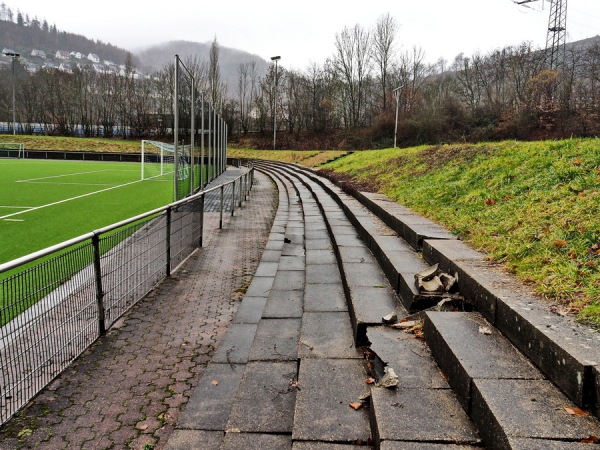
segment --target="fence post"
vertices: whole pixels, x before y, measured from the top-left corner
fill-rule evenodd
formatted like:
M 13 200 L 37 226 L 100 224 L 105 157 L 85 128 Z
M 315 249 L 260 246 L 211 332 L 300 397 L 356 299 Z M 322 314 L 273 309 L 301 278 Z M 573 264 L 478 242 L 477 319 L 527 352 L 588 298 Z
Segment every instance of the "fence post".
M 105 335 L 106 331 L 104 299 L 104 294 L 102 285 L 101 262 L 100 257 L 101 259 L 99 243 L 100 239 L 98 234 L 94 234 L 92 238 L 94 265 L 94 269 L 96 288 L 96 297 L 97 301 L 99 334 L 101 336 Z
M 224 200 L 224 185 L 221 185 L 220 192 L 220 216 L 219 229 L 222 229 L 223 227 L 223 220 Z
M 205 199 L 205 193 L 200 196 L 200 226 L 200 232 L 199 247 L 203 247 L 203 231 L 204 219 Z
M 235 204 L 235 196 L 236 184 L 236 180 L 233 181 L 232 195 L 231 212 L 231 216 L 234 216 Z
M 172 212 L 172 208 L 169 206 L 166 211 L 166 240 L 165 238 L 166 244 L 166 276 L 169 277 L 171 273 L 171 228 Z
M 242 193 L 243 185 L 242 187 L 243 181 L 243 177 L 240 177 L 239 180 L 239 206 L 241 209 L 242 205 Z
M 245 177 L 245 200 L 248 200 L 249 190 L 249 179 L 248 172 L 246 172 Z

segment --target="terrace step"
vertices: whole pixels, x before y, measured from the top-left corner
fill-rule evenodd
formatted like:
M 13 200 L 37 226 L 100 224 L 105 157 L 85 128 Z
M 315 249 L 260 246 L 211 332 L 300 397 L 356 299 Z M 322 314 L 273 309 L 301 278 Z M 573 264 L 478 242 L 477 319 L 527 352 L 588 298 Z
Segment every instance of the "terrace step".
M 427 312 L 424 330 L 427 342 L 439 366 L 457 395 L 464 409 L 478 426 L 488 448 L 495 449 L 517 448 L 528 439 L 534 439 L 567 444 L 600 435 L 600 426 L 594 418 L 570 414 L 567 409 L 577 407 L 538 371 L 531 363 L 478 313 L 467 313 Z

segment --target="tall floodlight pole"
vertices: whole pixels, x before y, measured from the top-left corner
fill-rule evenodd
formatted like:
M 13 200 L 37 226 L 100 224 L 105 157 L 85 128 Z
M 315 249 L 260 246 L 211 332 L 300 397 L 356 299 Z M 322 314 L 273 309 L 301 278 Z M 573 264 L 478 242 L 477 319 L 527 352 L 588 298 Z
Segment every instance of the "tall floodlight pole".
M 15 86 L 16 82 L 15 71 L 15 60 L 20 57 L 20 54 L 15 52 L 4 52 L 4 55 L 12 58 L 12 105 L 13 127 L 13 135 L 16 135 L 16 113 L 15 104 L 16 106 L 15 97 Z
M 398 119 L 399 105 L 400 91 L 404 86 L 402 85 L 393 90 L 394 95 L 396 100 L 396 109 L 395 122 L 394 143 L 394 148 L 397 148 L 397 135 Z
M 276 106 L 277 84 L 277 74 L 278 62 L 281 58 L 281 56 L 274 56 L 270 59 L 275 62 L 275 77 L 274 84 L 273 107 L 273 148 L 275 151 L 276 147 Z
M 201 143 L 200 166 L 200 188 L 203 188 L 205 183 L 204 168 L 205 168 L 204 155 L 205 134 L 204 115 L 204 93 L 202 90 L 201 95 Z

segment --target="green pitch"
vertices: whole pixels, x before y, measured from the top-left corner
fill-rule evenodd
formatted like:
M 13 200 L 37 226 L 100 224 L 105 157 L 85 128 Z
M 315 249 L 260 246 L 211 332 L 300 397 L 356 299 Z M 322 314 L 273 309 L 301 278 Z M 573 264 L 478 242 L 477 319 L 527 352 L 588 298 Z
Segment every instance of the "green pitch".
M 6 262 L 97 229 L 165 205 L 173 200 L 173 179 L 141 180 L 140 163 L 0 159 L 0 263 Z

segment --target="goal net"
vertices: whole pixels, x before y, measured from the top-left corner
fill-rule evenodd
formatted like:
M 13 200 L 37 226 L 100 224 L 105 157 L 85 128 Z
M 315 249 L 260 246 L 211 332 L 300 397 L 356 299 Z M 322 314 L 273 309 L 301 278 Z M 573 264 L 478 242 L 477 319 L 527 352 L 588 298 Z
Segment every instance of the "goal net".
M 10 143 L 0 142 L 0 158 L 18 158 L 20 159 L 25 157 L 25 153 L 24 144 L 20 143 Z
M 178 192 L 178 186 L 190 184 L 191 163 L 192 163 L 190 155 L 191 151 L 190 146 L 185 146 L 179 145 L 176 154 L 174 145 L 156 141 L 146 140 L 142 140 L 141 147 L 141 179 L 145 180 L 162 181 L 174 183 L 174 192 Z

